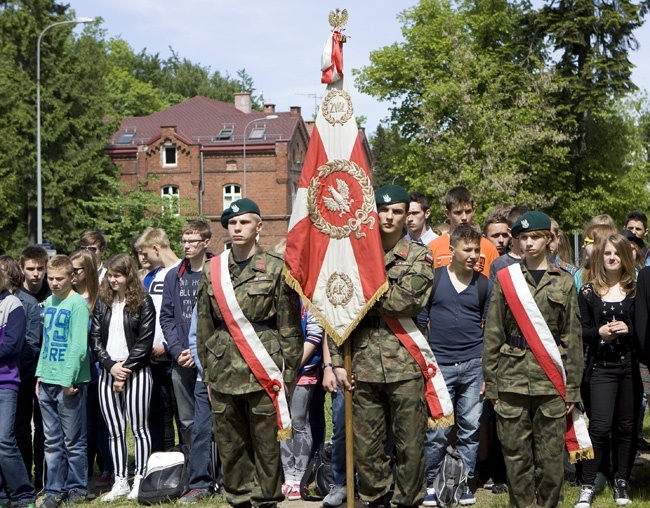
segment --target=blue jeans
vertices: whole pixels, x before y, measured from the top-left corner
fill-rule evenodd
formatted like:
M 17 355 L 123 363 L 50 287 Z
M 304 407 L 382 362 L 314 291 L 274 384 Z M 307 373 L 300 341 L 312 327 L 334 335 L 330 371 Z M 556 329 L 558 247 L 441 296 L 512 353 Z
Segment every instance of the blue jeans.
M 18 448 L 15 437 L 14 426 L 17 405 L 18 391 L 10 389 L 0 389 L 0 502 L 2 506 L 9 505 L 9 500 L 7 496 L 7 489 L 12 501 L 18 502 L 19 507 L 34 502 L 35 498 L 35 492 L 30 482 L 24 462 Z
M 482 413 L 482 403 L 480 393 L 483 382 L 481 357 L 451 365 L 439 365 L 442 373 L 450 396 L 455 408 L 455 420 L 457 427 L 457 439 L 456 448 L 462 459 L 468 473 L 468 480 L 473 478 L 478 452 L 479 421 Z M 425 474 L 428 487 L 433 483 L 443 460 L 448 442 L 448 436 L 452 427 L 427 429 L 425 445 Z
M 336 485 L 346 485 L 346 448 L 345 425 L 345 400 L 343 391 L 340 386 L 337 386 L 337 392 L 331 393 L 332 401 L 332 421 L 333 427 L 332 438 L 332 454 L 331 458 L 332 470 L 332 482 Z
M 42 383 L 39 390 L 39 404 L 42 413 L 43 427 L 45 439 L 45 458 L 47 469 L 47 476 L 45 488 L 46 494 L 62 498 L 72 491 L 85 495 L 87 491 L 87 416 L 86 412 L 87 384 L 81 383 L 77 385 L 78 393 L 71 396 L 64 395 L 62 386 Z
M 205 383 L 200 381 L 196 381 L 194 393 L 195 400 L 194 409 L 194 423 L 192 429 L 192 440 L 189 466 L 190 472 L 189 483 L 188 485 L 189 489 L 212 489 L 215 480 L 211 477 L 212 439 L 212 411 Z

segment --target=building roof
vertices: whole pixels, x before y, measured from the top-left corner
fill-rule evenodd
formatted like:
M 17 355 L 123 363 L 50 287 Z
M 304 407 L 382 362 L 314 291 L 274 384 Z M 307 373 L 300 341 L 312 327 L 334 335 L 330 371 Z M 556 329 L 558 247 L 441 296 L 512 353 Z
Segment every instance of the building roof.
M 233 105 L 200 96 L 197 96 L 158 112 L 144 117 L 125 117 L 122 121 L 120 127 L 112 136 L 107 145 L 108 150 L 122 150 L 148 144 L 159 136 L 162 127 L 175 127 L 179 138 L 185 142 L 213 147 L 244 145 L 244 128 L 248 125 L 246 130 L 247 144 L 266 144 L 280 140 L 290 140 L 302 119 L 299 112 L 252 111 L 248 113 L 242 112 Z M 278 115 L 277 119 L 261 120 L 269 114 Z M 255 128 L 267 126 L 265 131 L 259 130 L 251 137 L 251 133 Z M 232 129 L 232 134 L 228 137 L 229 129 Z M 259 124 L 254 120 L 260 118 Z

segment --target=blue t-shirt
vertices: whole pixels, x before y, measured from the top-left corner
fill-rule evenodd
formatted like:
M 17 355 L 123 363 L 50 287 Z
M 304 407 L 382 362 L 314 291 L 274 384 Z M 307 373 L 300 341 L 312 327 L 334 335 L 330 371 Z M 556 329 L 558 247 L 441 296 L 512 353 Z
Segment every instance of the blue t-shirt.
M 443 364 L 448 364 L 476 359 L 482 357 L 483 339 L 483 325 L 493 284 L 488 280 L 488 290 L 483 310 L 479 301 L 478 280 L 482 273 L 475 273 L 469 285 L 459 293 L 453 285 L 449 275 L 448 269 L 436 270 L 441 276 L 435 292 L 427 303 L 420 316 L 418 322 L 428 319 L 429 325 L 428 337 L 429 343 L 438 363 Z

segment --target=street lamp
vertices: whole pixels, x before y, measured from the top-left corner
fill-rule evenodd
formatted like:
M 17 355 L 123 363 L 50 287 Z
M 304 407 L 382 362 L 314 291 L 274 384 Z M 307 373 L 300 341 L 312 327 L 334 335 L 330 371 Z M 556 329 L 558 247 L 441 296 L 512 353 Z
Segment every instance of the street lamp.
M 247 139 L 246 132 L 249 126 L 254 123 L 263 121 L 277 119 L 279 115 L 272 114 L 264 117 L 251 120 L 245 127 L 244 130 L 243 158 L 243 198 L 247 197 L 247 182 L 246 159 L 246 145 Z
M 40 93 L 40 48 L 42 38 L 46 31 L 56 26 L 68 24 L 90 23 L 94 21 L 94 18 L 82 17 L 74 20 L 58 22 L 52 24 L 43 29 L 38 38 L 37 47 L 37 243 L 41 245 L 43 241 L 42 220 L 42 178 L 41 155 L 41 116 Z

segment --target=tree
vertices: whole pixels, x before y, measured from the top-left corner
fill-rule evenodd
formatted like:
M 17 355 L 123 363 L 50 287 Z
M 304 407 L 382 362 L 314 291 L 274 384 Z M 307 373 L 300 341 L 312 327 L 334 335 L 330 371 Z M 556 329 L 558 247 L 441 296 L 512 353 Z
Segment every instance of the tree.
M 401 164 L 392 170 L 403 174 L 407 188 L 420 190 L 440 201 L 449 188 L 462 183 L 473 190 L 479 209 L 486 210 L 494 203 L 506 201 L 524 201 L 534 206 L 548 205 L 552 199 L 537 187 L 535 175 L 547 174 L 549 169 L 562 164 L 565 149 L 555 144 L 565 137 L 556 127 L 556 111 L 549 99 L 553 86 L 552 75 L 541 66 L 541 50 L 527 40 L 521 27 L 526 25 L 528 10 L 527 4 L 514 4 L 501 0 L 466 1 L 456 7 L 446 0 L 424 0 L 401 16 L 405 42 L 372 52 L 369 65 L 357 73 L 357 85 L 361 91 L 398 104 L 392 111 L 392 118 L 403 138 L 400 154 Z

